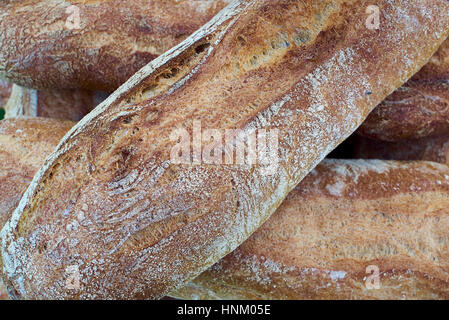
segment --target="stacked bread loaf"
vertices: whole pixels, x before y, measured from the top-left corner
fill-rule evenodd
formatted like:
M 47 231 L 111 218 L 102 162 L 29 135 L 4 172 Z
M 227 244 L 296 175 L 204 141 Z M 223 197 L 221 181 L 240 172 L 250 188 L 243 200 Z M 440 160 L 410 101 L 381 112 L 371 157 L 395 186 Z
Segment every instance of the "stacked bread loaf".
M 445 299 L 449 298 L 448 224 L 449 176 L 445 153 L 448 64 L 449 4 L 446 0 L 383 1 L 347 0 L 246 0 L 224 1 L 193 0 L 175 1 L 128 1 L 125 9 L 121 1 L 33 1 L 22 2 L 6 1 L 0 5 L 0 76 L 10 82 L 4 86 L 8 119 L 0 121 L 1 193 L 1 272 L 9 297 L 17 299 L 156 299 L 168 295 L 179 298 L 276 299 Z M 351 157 L 385 159 L 381 160 L 322 160 L 355 130 L 361 137 L 351 139 Z M 398 151 L 411 140 L 434 139 L 433 151 Z M 372 150 L 385 147 L 382 157 Z

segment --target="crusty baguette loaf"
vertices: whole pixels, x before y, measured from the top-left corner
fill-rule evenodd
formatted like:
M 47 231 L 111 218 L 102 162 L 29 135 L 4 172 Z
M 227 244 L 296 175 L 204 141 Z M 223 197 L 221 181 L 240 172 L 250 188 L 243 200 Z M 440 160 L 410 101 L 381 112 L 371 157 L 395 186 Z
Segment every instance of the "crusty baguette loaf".
M 40 117 L 78 121 L 96 107 L 100 103 L 106 99 L 107 93 L 99 91 L 92 91 L 80 89 L 54 90 L 36 90 L 23 87 L 14 84 L 11 93 L 10 97 L 5 107 L 5 118 L 11 118 L 24 116 L 29 117 Z
M 356 132 L 362 135 L 374 139 L 385 141 L 398 141 L 408 139 L 415 139 L 434 135 L 449 134 L 449 40 L 446 40 L 427 65 L 402 87 L 397 90 L 388 97 L 377 107 L 370 114 L 366 120 Z
M 33 0 L 29 1 L 0 1 L 0 74 L 20 85 L 38 89 L 48 88 L 73 89 L 81 88 L 111 92 L 147 63 L 183 40 L 211 18 L 232 0 L 120 0 L 94 1 Z M 79 29 L 76 25 L 79 12 Z
M 375 140 L 363 137 L 356 137 L 351 141 L 352 145 L 352 150 L 351 155 L 353 158 L 368 159 L 401 160 L 421 160 L 432 161 L 447 164 L 449 165 L 449 135 L 440 135 L 442 136 L 437 136 L 411 140 L 405 140 L 394 142 L 390 142 Z
M 449 298 L 449 276 L 448 235 L 446 231 L 449 223 L 449 184 L 447 168 L 426 162 L 401 163 L 392 161 L 336 160 L 323 160 L 290 194 L 269 220 L 236 250 L 183 288 L 171 294 L 177 298 L 278 299 L 356 299 L 379 298 L 386 299 Z M 8 206 L 0 201 L 0 208 L 9 208 L 8 212 L 2 210 L 0 216 L 9 217 L 31 179 L 33 173 L 72 123 L 35 118 L 0 121 L 0 148 L 6 151 L 0 155 L 0 162 L 7 164 L 2 170 L 0 185 L 9 186 L 7 195 L 10 199 Z M 367 289 L 365 283 L 368 276 L 365 271 L 368 265 L 378 265 L 380 272 L 380 289 Z M 0 280 L 0 299 L 7 299 Z M 429 252 L 437 255 L 439 260 L 428 259 Z M 21 159 L 23 154 L 29 155 L 26 162 Z M 23 132 L 23 138 L 17 137 L 19 131 Z M 25 171 L 31 173 L 26 177 L 22 176 Z
M 191 299 L 449 299 L 449 167 L 431 162 L 405 162 L 370 160 L 323 160 L 289 195 L 272 217 L 237 249 L 187 285 L 171 295 L 175 297 Z M 379 272 L 378 289 L 373 271 L 377 267 Z
M 390 1 L 338 0 L 290 1 L 255 0 L 234 2 L 184 42 L 162 55 L 137 73 L 69 132 L 36 175 L 13 215 L 2 230 L 2 258 L 5 283 L 14 298 L 92 299 L 97 298 L 159 298 L 192 279 L 239 245 L 273 213 L 290 190 L 331 150 L 355 129 L 375 106 L 425 64 L 449 33 L 449 2 L 440 0 Z M 272 175 L 264 175 L 263 165 L 174 164 L 170 158 L 175 142 L 169 139 L 175 128 L 191 130 L 194 120 L 201 120 L 202 128 L 239 129 L 246 135 L 258 129 L 278 130 L 279 166 Z M 377 4 L 385 17 L 378 31 L 365 28 L 366 6 Z M 67 289 L 67 270 L 76 270 L 80 279 L 80 288 Z

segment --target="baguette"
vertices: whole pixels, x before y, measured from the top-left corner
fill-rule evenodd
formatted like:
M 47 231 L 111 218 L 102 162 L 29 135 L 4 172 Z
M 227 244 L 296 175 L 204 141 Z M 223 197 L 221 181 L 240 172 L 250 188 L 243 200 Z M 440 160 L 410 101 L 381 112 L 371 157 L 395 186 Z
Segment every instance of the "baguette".
M 402 87 L 397 90 L 386 99 L 369 115 L 367 119 L 360 127 L 357 131 L 358 134 L 373 139 L 385 141 L 395 141 L 415 139 L 436 135 L 449 134 L 449 40 L 446 40 L 427 65 Z
M 271 218 L 237 249 L 184 287 L 172 293 L 172 297 L 188 299 L 449 299 L 449 166 L 429 162 L 405 162 L 370 160 L 323 160 L 289 195 Z M 379 272 L 378 284 L 373 272 L 377 267 Z
M 449 135 L 443 135 L 441 136 L 435 136 L 412 140 L 405 140 L 394 142 L 379 141 L 363 137 L 357 137 L 352 142 L 352 158 L 369 159 L 400 160 L 421 160 L 432 161 L 449 165 Z
M 447 229 L 449 221 L 449 179 L 448 168 L 425 162 L 365 161 L 324 160 L 291 192 L 270 219 L 236 250 L 184 287 L 172 293 L 172 297 L 192 299 L 303 299 L 437 299 L 448 298 L 449 276 Z M 5 217 L 9 217 L 31 179 L 33 174 L 56 144 L 58 138 L 69 128 L 71 123 L 37 118 L 0 121 L 0 145 L 2 150 L 8 150 L 0 156 L 1 163 L 12 164 L 5 167 L 1 185 L 10 186 L 8 196 L 14 203 L 8 206 L 0 201 L 0 208 L 8 207 L 9 211 L 0 212 Z M 377 265 L 380 270 L 380 289 L 366 289 L 366 267 L 370 265 Z M 16 138 L 17 131 L 26 131 L 27 140 Z M 0 283 L 0 299 L 8 298 Z M 22 161 L 22 154 L 29 154 L 28 161 Z M 438 260 L 429 259 L 430 254 L 437 256 Z M 23 171 L 31 174 L 23 178 Z
M 67 90 L 36 90 L 23 87 L 14 84 L 8 102 L 5 107 L 5 118 L 11 118 L 24 116 L 27 117 L 40 117 L 78 121 L 92 110 L 100 103 L 106 99 L 108 93 L 97 91 L 91 91 L 79 89 Z
M 106 299 L 159 298 L 188 282 L 237 247 L 273 213 L 285 197 L 324 156 L 356 129 L 372 109 L 424 65 L 447 36 L 449 29 L 449 2 L 440 0 L 392 1 L 369 1 L 379 6 L 384 17 L 379 31 L 365 28 L 367 2 L 362 0 L 332 1 L 291 1 L 253 0 L 235 1 L 193 35 L 140 70 L 106 100 L 71 129 L 35 176 L 12 216 L 1 231 L 3 275 L 8 291 L 14 298 L 33 299 Z M 196 119 L 205 128 L 222 129 L 239 129 L 247 135 L 261 129 L 278 130 L 278 168 L 270 175 L 265 173 L 263 164 L 176 164 L 171 157 L 175 142 L 170 140 L 173 130 L 185 128 L 189 134 Z M 67 288 L 68 270 L 75 270 L 80 280 L 78 288 Z
M 127 0 L 92 1 L 33 0 L 29 1 L 0 1 L 0 75 L 22 86 L 38 89 L 85 89 L 112 92 L 147 63 L 183 40 L 205 23 L 230 2 L 230 0 Z M 79 17 L 79 26 L 75 25 Z

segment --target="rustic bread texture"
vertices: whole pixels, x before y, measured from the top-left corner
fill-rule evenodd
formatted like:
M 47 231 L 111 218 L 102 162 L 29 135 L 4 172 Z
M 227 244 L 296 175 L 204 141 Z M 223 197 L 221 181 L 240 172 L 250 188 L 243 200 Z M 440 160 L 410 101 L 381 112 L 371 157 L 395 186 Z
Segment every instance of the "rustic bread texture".
M 4 109 L 7 102 L 11 94 L 12 86 L 12 84 L 0 78 L 0 108 Z
M 402 87 L 389 96 L 377 107 L 370 114 L 367 119 L 356 132 L 362 135 L 374 139 L 386 141 L 398 141 L 408 139 L 415 139 L 434 135 L 449 134 L 449 40 L 446 40 L 426 66 Z
M 397 141 L 409 139 L 415 139 L 449 133 L 449 77 L 445 80 L 431 81 L 421 81 L 411 80 L 388 97 L 377 107 L 370 114 L 366 120 L 357 131 L 358 134 L 374 139 L 385 141 Z
M 75 123 L 70 121 L 62 121 L 50 119 L 38 118 L 19 118 L 15 119 L 5 119 L 0 121 L 0 162 L 1 166 L 0 175 L 0 226 L 3 226 L 6 221 L 10 218 L 12 212 L 17 206 L 21 197 L 31 181 L 35 173 L 42 165 L 46 156 L 50 154 L 55 148 L 59 141 L 64 135 Z
M 293 190 L 271 218 L 238 248 L 190 283 L 171 295 L 175 297 L 191 299 L 449 299 L 449 171 L 448 166 L 430 162 L 405 162 L 370 160 L 324 160 Z M 371 264 L 379 268 L 379 289 L 369 288 L 371 272 L 366 271 Z
M 23 86 L 39 89 L 47 88 L 74 89 L 81 88 L 111 92 L 123 83 L 133 74 L 150 61 L 183 40 L 205 23 L 230 2 L 230 0 L 138 0 L 123 1 L 119 0 L 97 1 L 30 0 L 32 1 L 0 1 L 0 74 L 13 82 Z M 74 14 L 66 13 L 67 8 L 74 5 L 79 8 L 80 28 L 69 28 L 72 21 L 67 19 Z
M 400 160 L 421 160 L 432 161 L 447 164 L 449 165 L 449 135 L 443 135 L 441 136 L 429 137 L 412 140 L 405 140 L 394 142 L 379 141 L 363 137 L 358 137 L 352 140 L 352 158 L 371 159 Z
M 5 118 L 11 118 L 24 116 L 33 117 L 40 117 L 78 121 L 97 106 L 100 103 L 106 99 L 108 93 L 97 91 L 91 91 L 79 89 L 57 90 L 36 90 L 23 87 L 14 84 L 8 102 L 5 106 Z
M 392 161 L 336 160 L 325 160 L 293 190 L 271 218 L 237 249 L 185 287 L 171 294 L 177 298 L 200 299 L 350 299 L 364 299 L 375 298 L 390 299 L 417 298 L 424 299 L 447 298 L 448 276 L 442 277 L 437 271 L 440 267 L 446 274 L 449 270 L 443 255 L 437 262 L 429 261 L 429 269 L 423 268 L 427 261 L 415 250 L 424 250 L 442 253 L 447 252 L 446 232 L 449 221 L 448 210 L 437 210 L 447 207 L 449 200 L 448 169 L 425 162 L 400 163 Z M 3 195 L 6 189 L 9 203 L 0 203 L 1 213 L 0 226 L 9 218 L 21 195 L 31 180 L 32 176 L 72 123 L 39 118 L 5 120 L 0 122 L 0 146 L 5 152 L 0 155 L 0 161 L 4 164 L 0 185 L 7 187 L 1 190 Z M 381 270 L 381 290 L 368 290 L 365 285 L 366 266 L 376 264 Z M 444 243 L 446 247 L 434 246 L 432 238 L 441 237 L 437 243 Z M 0 299 L 8 299 L 0 281 Z M 324 281 L 330 282 L 328 286 L 323 289 Z M 352 258 L 358 263 L 348 263 Z M 389 234 L 395 234 L 391 240 Z M 31 173 L 24 177 L 24 172 Z
M 416 74 L 412 78 L 412 80 L 417 80 L 432 81 L 445 79 L 449 79 L 449 40 L 446 40 L 441 46 L 438 50 L 431 58 L 427 64 Z
M 39 167 L 43 164 L 45 159 L 55 148 L 62 137 L 75 123 L 70 121 L 63 121 L 41 118 L 23 118 L 14 119 L 7 119 L 0 121 L 0 162 L 1 166 L 0 175 L 0 229 L 1 229 L 17 206 L 22 196 Z M 7 299 L 7 295 L 2 281 L 0 281 L 0 300 Z
M 401 85 L 427 61 L 446 37 L 449 30 L 449 2 L 440 0 L 390 1 L 337 0 L 293 1 L 256 0 L 234 2 L 192 36 L 142 69 L 92 112 L 82 119 L 64 138 L 36 175 L 17 208 L 1 232 L 4 279 L 10 293 L 16 298 L 92 299 L 97 298 L 159 298 L 197 276 L 239 245 L 273 213 L 288 193 L 325 155 L 357 128 L 369 112 L 390 93 Z M 181 165 L 170 162 L 170 152 L 174 145 L 169 136 L 175 128 L 191 129 L 194 120 L 201 120 L 203 128 L 224 129 L 237 128 L 248 134 L 258 129 L 279 129 L 279 167 L 273 175 L 264 175 L 260 165 Z M 379 31 L 365 28 L 366 6 L 378 4 L 384 17 Z M 68 266 L 77 268 L 80 276 L 80 290 L 68 290 L 66 284 Z

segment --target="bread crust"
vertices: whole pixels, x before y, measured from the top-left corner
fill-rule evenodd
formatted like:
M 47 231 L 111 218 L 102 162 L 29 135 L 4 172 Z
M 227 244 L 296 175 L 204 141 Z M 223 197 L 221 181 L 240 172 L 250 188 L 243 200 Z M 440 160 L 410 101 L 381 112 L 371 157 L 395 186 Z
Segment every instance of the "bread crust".
M 0 120 L 0 161 L 1 165 L 0 176 L 0 220 L 0 230 L 11 216 L 19 201 L 39 167 L 43 164 L 45 159 L 55 148 L 60 140 L 64 135 L 76 122 L 64 121 L 37 117 L 31 118 L 23 117 L 21 118 Z M 2 281 L 0 281 L 0 300 L 7 299 L 8 297 Z
M 448 169 L 428 162 L 408 162 L 361 160 L 327 160 L 318 165 L 287 197 L 271 218 L 238 248 L 186 286 L 172 293 L 173 297 L 187 299 L 431 299 L 448 299 L 449 269 L 446 252 L 448 243 L 446 233 L 449 216 L 448 210 L 449 192 Z M 3 164 L 1 183 L 3 197 L 0 201 L 0 227 L 9 218 L 32 177 L 46 157 L 73 123 L 40 118 L 4 120 L 0 122 L 0 159 Z M 381 289 L 367 289 L 365 284 L 367 275 L 365 271 L 368 265 L 377 265 L 381 272 Z M 8 297 L 0 281 L 0 300 Z M 437 253 L 438 261 L 429 260 L 429 252 Z
M 33 0 L 29 1 L 1 1 L 0 9 L 0 75 L 22 86 L 38 89 L 85 89 L 112 92 L 147 63 L 183 40 L 214 16 L 218 11 L 226 6 L 231 0 L 128 0 L 90 1 Z M 70 6 L 75 6 L 79 9 L 80 23 L 79 28 L 70 26 L 74 21 L 68 20 L 69 16 L 75 14 L 74 10 L 66 12 Z
M 405 162 L 370 160 L 326 160 L 315 168 L 289 195 L 271 218 L 237 249 L 187 285 L 170 295 L 177 298 L 192 299 L 449 299 L 449 237 L 447 231 L 449 227 L 449 166 L 429 162 Z M 367 266 L 377 266 L 379 271 L 379 288 L 369 287 L 372 271 L 367 270 Z
M 273 213 L 290 190 L 329 152 L 352 132 L 375 106 L 416 72 L 437 49 L 449 31 L 449 4 L 445 1 L 375 1 L 387 18 L 380 29 L 374 32 L 365 27 L 367 1 L 304 1 L 255 0 L 234 2 L 184 42 L 160 56 L 137 73 L 92 112 L 82 119 L 64 138 L 36 175 L 13 215 L 2 230 L 2 254 L 5 283 L 13 297 L 27 299 L 159 298 L 192 279 L 239 245 Z M 190 129 L 194 120 L 201 120 L 204 128 L 224 129 L 237 128 L 247 133 L 259 129 L 279 129 L 279 168 L 272 176 L 264 176 L 258 166 L 218 165 L 177 165 L 170 162 L 170 150 L 174 143 L 168 139 L 173 129 L 183 127 Z M 77 266 L 81 281 L 79 290 L 67 290 L 66 267 Z
M 432 80 L 428 81 L 416 80 L 411 80 L 388 97 L 377 107 L 370 114 L 366 120 L 357 131 L 358 134 L 373 139 L 392 142 L 397 141 L 415 139 L 445 134 L 449 134 L 449 78 L 442 80 Z
M 0 78 L 0 108 L 3 109 L 4 109 L 7 102 L 10 96 L 12 88 L 12 84 Z
M 449 40 L 446 40 L 441 46 L 438 50 L 431 58 L 427 64 L 416 74 L 412 78 L 412 80 L 423 81 L 433 81 L 440 80 L 449 79 Z
M 446 40 L 427 64 L 402 87 L 397 90 L 383 101 L 382 103 L 371 112 L 367 119 L 360 127 L 357 131 L 358 134 L 373 139 L 384 141 L 397 141 L 420 138 L 445 134 L 449 134 L 449 40 Z
M 79 89 L 55 90 L 38 90 L 30 89 L 14 84 L 12 88 L 8 102 L 5 106 L 5 118 L 26 117 L 39 117 L 77 121 L 81 119 L 92 110 L 100 103 L 106 99 L 108 94 L 104 92 Z
M 21 197 L 31 181 L 35 173 L 43 163 L 45 159 L 55 148 L 58 142 L 64 135 L 75 123 L 70 121 L 63 121 L 41 118 L 18 118 L 16 119 L 5 119 L 0 121 L 0 163 L 2 164 L 0 174 L 0 192 L 2 196 L 0 199 L 0 226 L 3 226 L 5 222 L 9 219 L 13 211 L 17 206 Z

